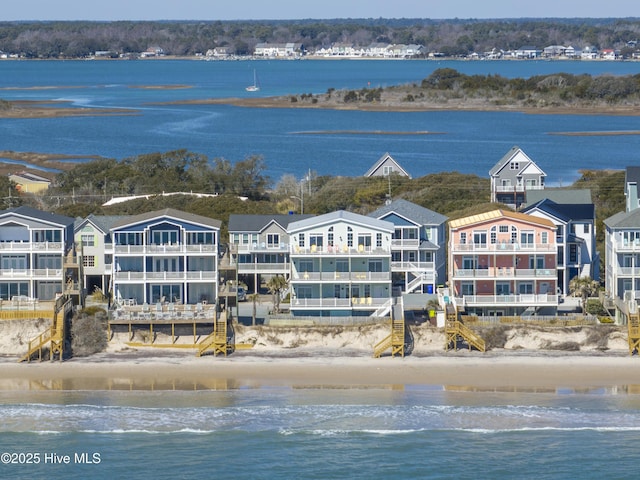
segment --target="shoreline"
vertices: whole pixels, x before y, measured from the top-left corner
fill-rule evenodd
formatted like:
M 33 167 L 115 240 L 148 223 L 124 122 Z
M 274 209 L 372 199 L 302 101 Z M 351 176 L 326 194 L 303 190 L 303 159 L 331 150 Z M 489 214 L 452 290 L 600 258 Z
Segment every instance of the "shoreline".
M 93 359 L 73 359 L 63 362 L 50 362 L 21 364 L 1 362 L 0 377 L 0 390 L 166 390 L 227 389 L 273 387 L 308 388 L 385 388 L 391 386 L 448 386 L 458 389 L 507 389 L 608 388 L 627 386 L 640 392 L 640 370 L 637 357 L 599 355 L 493 354 L 440 354 L 435 356 L 374 359 L 370 357 L 303 357 L 297 356 L 281 357 L 235 354 L 231 357 L 190 357 L 184 352 L 178 355 L 172 354 L 137 355 L 126 360 L 110 361 L 111 355 L 101 355 Z

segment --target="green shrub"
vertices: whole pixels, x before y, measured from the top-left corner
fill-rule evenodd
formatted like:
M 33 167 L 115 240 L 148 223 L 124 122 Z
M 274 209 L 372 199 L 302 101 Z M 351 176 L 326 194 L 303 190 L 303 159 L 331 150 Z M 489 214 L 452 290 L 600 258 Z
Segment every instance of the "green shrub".
M 71 344 L 73 355 L 79 357 L 88 356 L 105 350 L 107 346 L 106 315 L 102 309 L 103 314 L 98 311 L 96 315 L 90 316 L 83 312 L 72 320 L 71 333 Z

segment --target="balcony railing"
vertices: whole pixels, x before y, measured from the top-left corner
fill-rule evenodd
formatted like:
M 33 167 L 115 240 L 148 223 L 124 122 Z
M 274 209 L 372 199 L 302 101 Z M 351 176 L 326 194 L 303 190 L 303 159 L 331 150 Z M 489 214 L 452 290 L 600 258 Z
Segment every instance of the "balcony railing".
M 476 306 L 552 306 L 558 304 L 558 296 L 549 294 L 516 294 L 512 295 L 465 295 L 461 298 L 455 300 L 457 305 Z
M 360 245 L 356 247 L 349 247 L 345 245 L 341 247 L 337 246 L 323 246 L 325 247 L 313 246 L 304 248 L 295 245 L 292 246 L 290 254 L 293 256 L 323 256 L 347 256 L 351 255 L 362 256 L 390 256 L 390 251 L 386 250 L 382 248 Z
M 119 254 L 160 254 L 167 253 L 171 254 L 200 253 L 217 254 L 218 249 L 218 245 L 195 245 L 178 244 L 174 245 L 114 245 L 114 253 Z
M 554 243 L 543 244 L 537 243 L 498 243 L 494 244 L 488 243 L 476 243 L 460 244 L 458 243 L 453 245 L 452 254 L 464 252 L 494 252 L 498 253 L 502 252 L 506 253 L 523 251 L 528 252 L 555 252 L 558 246 Z
M 494 189 L 496 193 L 504 193 L 523 192 L 529 190 L 543 190 L 545 185 L 514 185 L 516 186 L 511 185 L 507 186 L 501 185 L 496 185 Z
M 490 267 L 485 269 L 458 269 L 454 270 L 454 278 L 520 278 L 524 277 L 547 278 L 557 278 L 557 269 L 522 269 L 510 267 Z
M 640 267 L 618 267 L 617 270 L 617 275 L 622 276 L 640 276 Z
M 359 309 L 367 309 L 378 308 L 386 304 L 390 300 L 385 297 L 354 297 L 352 298 L 296 298 L 292 299 L 290 307 L 292 309 L 330 308 Z
M 294 272 L 291 279 L 296 282 L 317 282 L 321 281 L 342 282 L 350 281 L 363 282 L 387 282 L 391 280 L 391 272 Z
M 433 271 L 435 268 L 435 262 L 401 262 L 391 262 L 391 270 L 395 272 L 402 271 L 418 272 L 422 272 Z
M 623 240 L 619 240 L 614 242 L 614 246 L 615 250 L 619 252 L 623 251 L 636 252 L 640 252 L 640 240 L 627 241 Z
M 401 248 L 403 247 L 408 248 L 416 248 L 420 245 L 421 241 L 420 239 L 392 239 L 391 242 L 392 247 Z
M 171 272 L 129 272 L 121 271 L 114 274 L 114 279 L 117 281 L 150 281 L 154 280 L 159 281 L 175 281 L 198 280 L 216 280 L 218 276 L 218 271 L 193 271 Z
M 266 253 L 279 253 L 288 252 L 290 247 L 288 243 L 275 244 L 257 243 L 251 244 L 233 244 L 231 249 L 232 253 L 249 253 L 253 252 Z
M 253 273 L 263 273 L 261 272 L 270 273 L 276 272 L 279 273 L 288 273 L 290 268 L 290 263 L 237 263 L 238 273 L 248 274 Z
M 43 252 L 41 251 L 50 252 L 61 252 L 63 249 L 63 242 L 39 242 L 17 241 L 7 241 L 5 242 L 0 242 L 0 251 L 16 251 L 27 252 L 34 251 Z
M 62 269 L 0 269 L 0 277 L 16 279 L 49 279 L 62 280 Z

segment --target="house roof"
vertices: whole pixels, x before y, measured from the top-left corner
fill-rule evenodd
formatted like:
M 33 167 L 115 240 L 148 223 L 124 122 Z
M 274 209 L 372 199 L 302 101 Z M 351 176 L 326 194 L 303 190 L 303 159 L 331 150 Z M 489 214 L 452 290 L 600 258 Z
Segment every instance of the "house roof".
M 521 157 L 520 161 L 530 162 L 532 164 L 536 164 L 526 154 L 521 148 L 517 146 L 513 146 L 491 169 L 489 172 L 490 176 L 496 176 L 510 161 L 516 157 Z M 546 176 L 546 175 L 538 166 L 541 175 Z
M 51 180 L 47 178 L 40 176 L 30 172 L 23 171 L 21 172 L 9 174 L 9 177 L 13 179 L 22 179 L 31 182 L 41 182 L 50 184 Z
M 129 218 L 129 216 L 123 215 L 102 216 L 91 214 L 86 218 L 77 218 L 74 225 L 74 230 L 77 231 L 84 225 L 87 223 L 91 223 L 97 227 L 101 232 L 105 234 L 109 232 L 112 227 L 118 222 L 124 219 Z
M 625 172 L 625 192 L 627 192 L 627 185 L 630 183 L 636 183 L 636 185 L 640 185 L 640 166 L 627 166 Z
M 393 223 L 350 212 L 344 210 L 340 210 L 290 223 L 288 230 L 291 232 L 308 228 L 310 227 L 333 223 L 341 220 L 350 223 L 357 224 L 377 229 L 393 232 L 396 229 Z
M 518 212 L 512 212 L 499 209 L 479 214 L 473 215 L 449 221 L 449 226 L 453 229 L 475 224 L 484 223 L 503 218 L 507 218 L 548 227 L 555 229 L 557 227 L 549 220 Z
M 527 190 L 527 205 L 531 205 L 545 199 L 548 199 L 558 204 L 592 204 L 591 189 L 550 189 L 546 188 L 543 190 Z
M 543 211 L 565 222 L 583 220 L 595 221 L 595 207 L 592 203 L 580 204 L 563 204 L 557 203 L 549 199 L 544 199 L 533 204 L 522 210 L 522 213 L 527 213 L 535 209 Z
M 110 228 L 113 229 L 146 221 L 162 217 L 168 217 L 204 225 L 219 229 L 221 226 L 221 221 L 207 217 L 189 213 L 167 207 L 166 209 L 148 212 L 137 215 L 128 216 L 119 221 L 115 222 Z
M 403 217 L 420 225 L 439 225 L 447 221 L 448 217 L 403 199 L 397 199 L 387 205 L 385 205 L 370 213 L 368 216 L 380 219 L 385 216 L 391 213 L 395 213 Z
M 285 231 L 290 223 L 312 217 L 314 216 L 309 214 L 275 215 L 254 215 L 232 214 L 229 216 L 228 227 L 229 232 L 245 232 L 258 233 L 264 230 L 266 227 L 274 222 L 281 226 Z
M 383 164 L 389 161 L 395 165 L 400 173 L 405 176 L 412 178 L 407 171 L 387 152 L 378 159 L 374 164 L 363 176 L 368 177 L 372 176 L 375 172 L 379 170 Z
M 604 220 L 604 224 L 608 227 L 613 229 L 636 228 L 640 228 L 640 209 L 635 209 L 629 212 L 620 212 Z
M 46 212 L 25 206 L 18 207 L 0 211 L 0 217 L 7 216 L 13 214 L 24 217 L 36 219 L 56 224 L 62 226 L 68 226 L 74 223 L 74 219 L 66 216 L 60 215 L 50 212 Z

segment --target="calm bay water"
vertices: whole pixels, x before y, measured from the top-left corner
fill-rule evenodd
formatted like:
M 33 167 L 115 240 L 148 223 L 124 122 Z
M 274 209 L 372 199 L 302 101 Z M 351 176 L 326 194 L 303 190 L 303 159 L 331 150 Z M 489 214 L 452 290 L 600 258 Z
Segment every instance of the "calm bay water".
M 437 68 L 450 67 L 469 74 L 498 74 L 509 77 L 538 75 L 556 72 L 632 74 L 640 73 L 640 62 L 480 61 L 246 61 L 210 62 L 202 61 L 0 61 L 0 99 L 60 99 L 77 106 L 130 108 L 137 114 L 129 116 L 24 120 L 0 119 L 1 148 L 7 150 L 105 156 L 120 159 L 140 154 L 184 148 L 213 158 L 222 157 L 234 162 L 255 154 L 264 156 L 267 172 L 275 181 L 287 172 L 301 178 L 309 168 L 323 174 L 355 176 L 363 174 L 384 152 L 389 152 L 415 177 L 435 172 L 452 170 L 483 175 L 514 145 L 518 145 L 546 171 L 549 184 L 566 184 L 576 179 L 579 168 L 623 168 L 638 161 L 640 135 L 600 136 L 567 136 L 550 134 L 560 132 L 637 131 L 640 127 L 639 117 L 588 115 L 531 115 L 507 112 L 362 112 L 292 109 L 252 109 L 221 105 L 160 105 L 156 102 L 219 97 L 263 96 L 326 92 L 328 88 L 363 88 L 421 81 Z M 256 94 L 248 94 L 243 88 L 252 82 L 255 67 L 262 89 Z M 434 135 L 375 135 L 373 131 L 439 132 Z M 326 130 L 336 131 L 359 130 L 360 134 L 311 134 Z M 172 89 L 135 88 L 181 84 L 190 88 Z
M 490 478 L 494 479 L 525 478 L 566 479 L 626 478 L 635 466 L 640 429 L 640 397 L 607 391 L 487 392 L 465 392 L 423 386 L 396 388 L 270 388 L 185 392 L 30 392 L 26 395 L 5 392 L 0 395 L 0 452 L 40 454 L 37 464 L 0 464 L 2 478 L 43 478 L 48 475 L 69 478 L 217 478 L 254 479 L 293 478 L 339 479 Z M 70 465 L 52 464 L 52 455 L 71 457 Z M 100 463 L 78 463 L 78 455 Z

